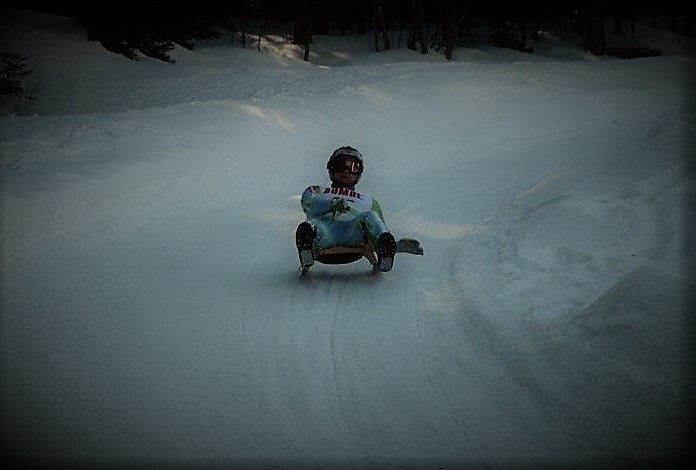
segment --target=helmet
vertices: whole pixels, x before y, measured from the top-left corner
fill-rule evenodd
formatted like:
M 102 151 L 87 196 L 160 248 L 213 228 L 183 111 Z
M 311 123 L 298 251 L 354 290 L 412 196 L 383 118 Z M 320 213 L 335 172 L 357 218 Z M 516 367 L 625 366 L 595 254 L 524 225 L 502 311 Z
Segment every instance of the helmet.
M 334 182 L 333 168 L 336 163 L 346 158 L 353 158 L 359 162 L 360 166 L 355 183 L 359 181 L 364 168 L 363 157 L 357 149 L 349 146 L 344 146 L 336 149 L 331 155 L 327 163 L 327 168 L 331 181 Z

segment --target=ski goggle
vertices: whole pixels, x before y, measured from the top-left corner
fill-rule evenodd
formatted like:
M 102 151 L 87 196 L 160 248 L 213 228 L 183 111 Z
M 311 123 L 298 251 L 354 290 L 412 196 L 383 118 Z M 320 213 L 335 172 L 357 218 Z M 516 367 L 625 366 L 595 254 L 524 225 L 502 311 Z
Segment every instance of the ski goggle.
M 348 172 L 354 175 L 360 174 L 362 170 L 362 166 L 360 162 L 356 160 L 352 159 L 344 159 L 336 161 L 332 165 L 332 170 L 339 173 Z

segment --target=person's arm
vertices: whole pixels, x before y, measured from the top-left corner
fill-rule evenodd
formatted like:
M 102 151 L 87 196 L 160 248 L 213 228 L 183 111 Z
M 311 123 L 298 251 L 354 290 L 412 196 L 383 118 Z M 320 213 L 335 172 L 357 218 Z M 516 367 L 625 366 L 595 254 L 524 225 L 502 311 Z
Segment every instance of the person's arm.
M 382 221 L 385 222 L 381 207 L 378 201 L 373 196 L 372 201 L 372 211 L 376 212 L 379 216 Z
M 318 186 L 309 186 L 303 193 L 301 199 L 301 204 L 304 211 L 308 218 L 316 217 L 324 214 L 328 212 L 330 208 L 330 200 L 321 197 L 321 188 Z

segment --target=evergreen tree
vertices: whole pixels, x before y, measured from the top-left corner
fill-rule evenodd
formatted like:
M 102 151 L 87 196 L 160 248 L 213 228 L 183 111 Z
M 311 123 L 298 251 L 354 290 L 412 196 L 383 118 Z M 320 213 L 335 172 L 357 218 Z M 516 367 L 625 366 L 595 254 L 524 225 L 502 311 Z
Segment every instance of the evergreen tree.
M 0 95 L 13 95 L 20 96 L 24 94 L 26 90 L 25 81 L 26 76 L 30 74 L 32 70 L 28 70 L 26 63 L 27 57 L 16 54 L 3 52 L 0 56 Z

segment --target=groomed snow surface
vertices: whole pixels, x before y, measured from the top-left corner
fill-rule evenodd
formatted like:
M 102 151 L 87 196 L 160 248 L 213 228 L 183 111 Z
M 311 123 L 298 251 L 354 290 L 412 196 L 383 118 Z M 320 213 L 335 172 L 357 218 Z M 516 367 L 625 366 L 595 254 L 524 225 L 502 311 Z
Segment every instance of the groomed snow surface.
M 69 18 L 10 10 L 2 49 L 26 55 L 37 96 L 27 114 L 1 117 L 2 455 L 14 463 L 83 464 L 92 468 L 142 466 L 226 468 L 648 468 L 684 462 L 694 439 L 694 258 L 696 98 L 688 92 L 696 76 L 693 40 L 639 23 L 638 39 L 664 51 L 662 57 L 628 60 L 584 54 L 579 37 L 550 30 L 532 55 L 480 45 L 458 48 L 455 61 L 402 49 L 372 53 L 370 37 L 316 37 L 309 63 L 281 39 L 265 38 L 261 51 L 221 39 L 174 51 L 175 65 L 144 58 L 137 63 L 106 51 Z M 303 219 L 298 196 L 307 185 L 326 183 L 325 162 L 332 149 L 349 144 L 363 152 L 367 168 L 360 187 L 378 198 L 395 236 L 420 238 L 426 256 L 399 255 L 392 272 L 372 276 L 366 260 L 343 266 L 316 265 L 308 279 L 299 280 L 293 230 Z

